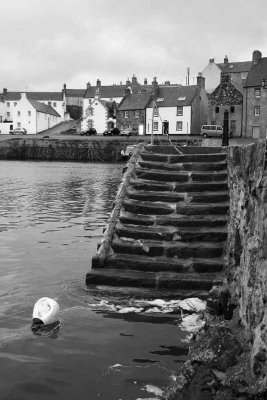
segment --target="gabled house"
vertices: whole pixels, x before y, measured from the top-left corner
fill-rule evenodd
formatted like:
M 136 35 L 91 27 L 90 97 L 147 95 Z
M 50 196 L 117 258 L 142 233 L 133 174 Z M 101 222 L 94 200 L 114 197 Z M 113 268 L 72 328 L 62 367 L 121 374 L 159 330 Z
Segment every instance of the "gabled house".
M 20 93 L 13 96 L 8 97 L 11 103 L 11 97 L 14 104 L 12 110 L 12 117 L 10 116 L 8 121 L 7 119 L 0 123 L 0 129 L 2 134 L 8 134 L 10 130 L 14 128 L 21 127 L 26 129 L 28 134 L 35 134 L 39 132 L 49 128 L 57 124 L 61 121 L 61 117 L 59 113 L 50 105 L 46 104 L 30 98 L 28 96 L 26 93 Z
M 152 94 L 152 98 L 147 107 L 146 112 L 146 134 L 151 134 L 153 129 L 153 134 L 199 134 L 201 127 L 207 120 L 207 114 L 208 100 L 205 88 L 205 80 L 200 74 L 197 78 L 197 85 L 187 86 L 159 86 L 155 94 Z
M 209 95 L 208 108 L 208 118 L 207 120 L 208 124 L 217 125 L 223 126 L 224 122 L 224 114 L 226 110 L 228 113 L 229 125 L 229 129 L 232 136 L 241 136 L 242 130 L 242 123 L 243 101 L 242 89 L 238 90 L 234 83 L 230 82 L 229 74 L 221 75 L 221 82 L 213 92 Z
M 98 133 L 102 133 L 109 128 L 113 128 L 116 124 L 116 115 L 117 103 L 114 101 L 110 101 L 103 100 L 97 96 L 90 102 L 87 108 L 84 108 L 84 112 L 83 117 L 81 124 L 81 131 L 86 131 L 92 127 L 95 128 Z
M 253 63 L 244 86 L 243 109 L 243 137 L 263 138 L 267 137 L 267 57 L 263 57 L 259 50 L 253 52 Z

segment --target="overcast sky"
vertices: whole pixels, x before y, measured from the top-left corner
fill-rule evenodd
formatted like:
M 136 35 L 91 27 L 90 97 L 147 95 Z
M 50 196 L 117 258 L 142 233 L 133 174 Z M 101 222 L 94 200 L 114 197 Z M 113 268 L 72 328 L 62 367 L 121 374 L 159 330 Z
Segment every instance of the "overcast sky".
M 186 69 L 190 67 L 192 83 L 198 72 L 202 71 L 212 57 L 217 62 L 222 62 L 226 54 L 230 61 L 251 61 L 253 50 L 258 49 L 267 57 L 267 0 L 100 0 L 1 0 L 0 19 L 1 40 L 0 89 L 23 91 L 45 90 L 60 91 L 65 82 L 69 88 L 85 88 L 87 82 L 94 84 L 99 77 L 103 85 L 124 82 L 134 74 L 142 84 L 145 77 L 150 83 L 155 76 L 159 83 L 169 80 L 173 83 L 185 83 Z

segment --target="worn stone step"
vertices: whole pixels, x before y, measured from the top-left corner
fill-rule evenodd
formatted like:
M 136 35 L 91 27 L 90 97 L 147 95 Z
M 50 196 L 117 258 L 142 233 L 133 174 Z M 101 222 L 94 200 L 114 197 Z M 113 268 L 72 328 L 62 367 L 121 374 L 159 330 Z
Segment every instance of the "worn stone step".
M 211 154 L 224 153 L 225 155 L 225 149 L 222 147 L 215 147 L 189 146 L 182 146 L 160 145 L 150 145 L 150 144 L 144 146 L 145 151 L 160 154 L 174 154 L 176 155 L 181 153 L 186 154 Z
M 118 222 L 115 227 L 115 231 L 119 237 L 138 239 L 159 240 L 171 241 L 175 242 L 184 241 L 195 241 L 218 242 L 223 241 L 227 239 L 227 231 L 225 227 L 213 228 L 201 227 L 197 228 L 183 227 L 176 228 L 178 227 L 160 226 L 144 227 L 132 225 L 124 225 Z
M 147 170 L 137 167 L 135 170 L 136 176 L 141 179 L 152 180 L 167 182 L 201 182 L 205 181 L 208 182 L 219 181 L 223 181 L 227 179 L 227 172 L 194 172 L 186 171 L 188 172 L 182 171 L 178 172 L 172 171 L 150 170 Z
M 229 203 L 227 202 L 223 202 L 221 203 L 197 204 L 177 204 L 176 207 L 176 214 L 181 215 L 219 215 L 219 214 L 223 215 L 227 215 L 229 210 Z
M 175 242 L 156 240 L 143 239 L 123 238 L 124 237 L 119 238 L 115 233 L 111 245 L 112 249 L 117 253 L 130 254 L 143 255 L 149 257 L 153 257 L 164 256 L 172 258 L 186 258 L 190 257 L 205 258 L 221 257 L 224 249 L 224 242 Z
M 198 273 L 183 274 L 172 272 L 129 271 L 114 269 L 100 269 L 92 269 L 86 276 L 86 285 L 108 285 L 117 286 L 144 287 L 156 289 L 170 289 L 195 290 L 193 289 L 209 290 L 212 286 L 214 281 L 220 278 L 220 274 L 201 274 L 201 277 Z
M 169 191 L 186 193 L 208 191 L 219 191 L 223 190 L 228 191 L 228 180 L 217 182 L 196 182 L 176 183 L 160 182 L 152 181 L 137 179 L 130 179 L 130 185 L 133 189 L 138 190 L 164 191 Z
M 207 162 L 207 160 L 203 162 L 191 162 L 175 163 L 161 162 L 143 161 L 139 159 L 138 164 L 141 168 L 148 169 L 164 170 L 173 171 L 226 171 L 227 165 L 225 161 L 215 162 Z
M 106 258 L 105 264 L 105 268 L 114 268 L 128 270 L 153 271 L 155 272 L 162 271 L 170 271 L 184 273 L 198 272 L 199 273 L 211 273 L 218 272 L 222 271 L 224 265 L 222 258 L 190 258 L 184 259 L 180 258 L 172 259 L 165 257 L 157 257 L 157 258 L 141 256 L 141 255 L 114 254 Z
M 190 227 L 212 227 L 225 226 L 228 220 L 227 216 L 223 215 L 173 215 L 161 217 L 159 216 L 135 215 L 135 214 L 125 212 L 121 212 L 119 218 L 122 223 L 127 224 L 147 226 L 157 225 L 162 226 Z
M 179 299 L 194 298 L 207 299 L 209 295 L 209 290 L 196 289 L 192 290 L 190 289 L 177 291 L 175 288 L 161 289 L 153 288 L 122 286 L 100 285 L 96 285 L 87 283 L 87 286 L 92 296 L 96 296 L 102 298 L 118 298 L 121 300 L 122 298 L 133 299 L 146 299 L 150 300 L 155 299 Z M 159 318 L 169 318 L 170 314 L 161 313 Z M 127 318 L 127 315 L 117 313 L 116 315 L 122 318 Z M 142 317 L 139 313 L 135 316 L 139 321 Z M 158 318 L 158 314 L 153 313 L 152 318 Z M 177 314 L 171 314 L 171 318 L 177 318 Z M 147 322 L 148 315 L 146 312 L 145 318 Z M 222 282 L 217 280 L 220 284 Z M 131 318 L 132 321 L 132 315 Z
M 229 193 L 227 189 L 227 191 L 207 192 L 194 192 L 190 194 L 186 193 L 151 191 L 140 191 L 128 189 L 127 192 L 127 198 L 131 199 L 143 201 L 155 202 L 159 201 L 171 203 L 172 202 L 198 203 L 205 203 L 214 202 L 212 203 L 223 202 L 229 200 Z
M 123 199 L 122 203 L 124 210 L 135 214 L 159 215 L 166 215 L 170 214 L 174 212 L 174 208 L 166 204 L 157 202 L 157 203 L 139 201 Z
M 186 162 L 192 163 L 197 162 L 195 163 L 204 162 L 216 162 L 225 161 L 226 159 L 226 154 L 224 153 L 208 154 L 187 154 L 183 155 L 175 154 L 157 154 L 146 152 L 141 152 L 140 155 L 141 159 L 145 161 L 153 161 L 161 163 L 188 163 Z

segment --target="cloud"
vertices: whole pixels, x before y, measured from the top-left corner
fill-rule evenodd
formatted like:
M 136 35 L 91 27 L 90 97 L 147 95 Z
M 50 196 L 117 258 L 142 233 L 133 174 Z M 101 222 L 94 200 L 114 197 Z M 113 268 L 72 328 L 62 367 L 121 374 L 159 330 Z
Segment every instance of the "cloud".
M 155 75 L 159 81 L 169 80 L 180 83 L 185 81 L 186 68 L 190 67 L 192 76 L 204 69 L 211 57 L 220 63 L 226 54 L 234 61 L 250 60 L 254 49 L 258 48 L 265 56 L 267 29 L 264 16 L 267 6 L 266 0 L 256 0 L 249 2 L 234 0 L 221 2 L 217 0 L 167 0 L 137 0 L 133 2 L 122 0 L 78 0 L 74 2 L 69 0 L 10 0 L 1 4 L 0 26 L 2 41 L 0 48 L 1 59 L 0 68 L 0 87 L 7 87 L 11 90 L 25 90 L 25 86 L 32 90 L 61 90 L 64 81 L 69 87 L 84 88 L 87 81 L 94 83 L 98 77 L 105 84 L 120 83 L 135 74 L 142 81 L 146 76 L 150 82 Z

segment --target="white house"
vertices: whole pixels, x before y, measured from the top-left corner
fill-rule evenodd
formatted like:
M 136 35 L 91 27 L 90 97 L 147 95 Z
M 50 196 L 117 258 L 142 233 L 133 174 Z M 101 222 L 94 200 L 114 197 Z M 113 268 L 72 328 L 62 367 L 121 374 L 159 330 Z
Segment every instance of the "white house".
M 163 87 L 159 87 L 156 94 L 149 103 L 146 109 L 146 134 L 152 134 L 152 128 L 154 134 L 189 134 L 200 134 L 201 125 L 205 123 L 207 119 L 208 100 L 205 88 L 205 79 L 201 76 L 197 76 L 197 85 L 189 86 Z
M 28 98 L 26 93 L 20 93 L 20 99 L 16 101 L 16 106 L 13 105 L 12 116 L 13 117 L 9 117 L 9 121 L 5 120 L 0 124 L 0 129 L 2 134 L 8 134 L 11 129 L 19 127 L 22 127 L 26 129 L 28 134 L 35 134 L 39 132 L 49 128 L 57 124 L 61 121 L 61 117 L 53 107 L 49 105 Z
M 92 127 L 96 129 L 98 133 L 102 133 L 109 128 L 115 126 L 116 122 L 116 111 L 117 105 L 115 101 L 111 102 L 106 101 L 101 99 L 96 95 L 94 99 L 89 99 L 87 107 L 83 109 L 83 118 L 81 124 L 81 130 L 86 131 Z

